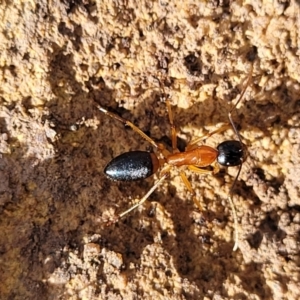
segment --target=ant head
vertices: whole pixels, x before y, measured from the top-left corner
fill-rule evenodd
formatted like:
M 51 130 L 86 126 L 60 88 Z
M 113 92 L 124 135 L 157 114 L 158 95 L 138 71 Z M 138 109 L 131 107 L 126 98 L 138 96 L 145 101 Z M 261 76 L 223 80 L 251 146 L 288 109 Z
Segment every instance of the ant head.
M 230 141 L 225 141 L 218 145 L 217 149 L 219 153 L 217 159 L 218 163 L 223 166 L 229 167 L 230 166 L 237 166 L 242 164 L 246 158 L 247 156 L 247 149 L 245 145 L 239 141 L 233 140 L 228 140 Z

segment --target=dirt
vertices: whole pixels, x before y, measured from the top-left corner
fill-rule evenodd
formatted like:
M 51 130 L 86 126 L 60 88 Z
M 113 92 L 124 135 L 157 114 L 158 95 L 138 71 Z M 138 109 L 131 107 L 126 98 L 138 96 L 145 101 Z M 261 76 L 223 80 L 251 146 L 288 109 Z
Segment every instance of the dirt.
M 299 255 L 300 223 L 300 66 L 300 14 L 299 1 L 138 1 L 73 1 L 6 2 L 1 5 L 0 83 L 0 246 L 0 299 L 299 299 L 300 260 Z M 143 205 L 113 225 L 106 222 L 132 205 L 150 189 L 159 174 L 139 182 L 121 183 L 106 179 L 103 170 L 113 157 L 130 150 L 152 150 L 151 145 L 136 133 L 98 110 L 98 104 L 131 121 L 152 138 L 170 147 L 170 127 L 164 99 L 169 97 L 178 134 L 178 146 L 181 150 L 193 139 L 228 123 L 228 113 L 243 90 L 252 68 L 251 81 L 242 100 L 232 115 L 249 153 L 233 191 L 233 199 L 238 217 L 239 249 L 234 252 L 233 221 L 227 198 L 238 171 L 238 167 L 222 168 L 217 175 L 202 175 L 186 172 L 201 208 L 196 207 L 176 168 Z M 237 138 L 232 129 L 208 137 L 203 143 L 215 147 L 222 141 Z

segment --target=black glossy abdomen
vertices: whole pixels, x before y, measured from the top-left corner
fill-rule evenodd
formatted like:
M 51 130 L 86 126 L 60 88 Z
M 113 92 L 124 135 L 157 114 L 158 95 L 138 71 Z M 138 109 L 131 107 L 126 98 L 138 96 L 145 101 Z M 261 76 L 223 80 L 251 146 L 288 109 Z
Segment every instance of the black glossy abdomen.
M 153 164 L 153 156 L 150 152 L 142 151 L 131 151 L 122 154 L 112 159 L 105 168 L 104 172 L 106 176 L 113 180 L 120 181 L 133 181 L 143 179 L 148 177 L 153 174 L 155 167 Z

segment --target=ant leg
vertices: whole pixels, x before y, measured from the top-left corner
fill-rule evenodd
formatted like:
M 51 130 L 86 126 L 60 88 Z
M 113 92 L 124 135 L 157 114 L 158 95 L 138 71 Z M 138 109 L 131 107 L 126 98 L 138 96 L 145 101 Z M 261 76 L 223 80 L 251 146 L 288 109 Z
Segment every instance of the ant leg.
M 211 131 L 204 135 L 193 140 L 189 142 L 186 148 L 186 150 L 192 150 L 200 141 L 204 140 L 217 133 L 223 132 L 224 131 L 230 128 L 231 128 L 231 124 L 223 124 L 221 127 L 213 131 Z
M 178 148 L 177 147 L 177 135 L 176 128 L 174 124 L 174 119 L 172 111 L 170 102 L 168 98 L 167 96 L 165 101 L 167 108 L 168 116 L 171 129 L 171 133 L 172 149 L 172 153 L 175 153 L 180 152 Z M 159 85 L 162 90 L 164 95 L 166 95 L 165 90 L 163 86 L 158 78 L 156 78 L 158 81 Z M 164 156 L 166 157 L 165 154 Z
M 213 175 L 219 172 L 219 165 L 215 164 L 214 166 L 213 164 L 213 170 L 209 170 L 203 169 L 193 165 L 189 165 L 188 168 L 190 170 L 196 173 L 201 174 L 206 174 Z
M 156 189 L 166 178 L 168 176 L 170 169 L 169 165 L 164 171 L 164 174 L 161 176 L 147 193 L 147 194 L 143 196 L 140 201 L 122 213 L 117 216 L 114 220 L 113 223 L 117 222 L 118 220 L 119 219 L 123 217 L 139 206 L 143 204 Z
M 169 120 L 171 128 L 171 133 L 172 147 L 173 153 L 178 152 L 179 152 L 178 148 L 177 147 L 177 134 L 176 129 L 174 124 L 174 120 L 172 111 L 170 102 L 167 98 L 166 103 L 168 112 Z
M 156 148 L 161 151 L 163 152 L 165 149 L 165 147 L 161 144 L 157 143 L 152 139 L 136 126 L 131 122 L 107 110 L 100 106 L 98 106 L 98 109 L 105 114 L 112 118 L 117 120 L 130 127 L 137 133 L 141 136 Z
M 201 205 L 199 201 L 196 197 L 195 191 L 193 189 L 191 185 L 191 184 L 187 178 L 185 173 L 182 171 L 181 170 L 180 175 L 182 180 L 185 185 L 189 191 L 192 195 L 193 201 L 196 206 L 197 206 L 200 211 L 203 211 L 203 207 Z

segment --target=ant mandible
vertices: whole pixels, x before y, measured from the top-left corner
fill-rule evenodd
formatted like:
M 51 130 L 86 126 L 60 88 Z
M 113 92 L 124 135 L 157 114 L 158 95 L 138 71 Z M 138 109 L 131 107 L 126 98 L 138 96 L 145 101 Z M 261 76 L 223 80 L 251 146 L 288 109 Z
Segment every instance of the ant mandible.
M 246 157 L 246 147 L 242 142 L 241 137 L 232 119 L 232 113 L 242 99 L 251 80 L 252 74 L 252 67 L 249 76 L 240 96 L 235 104 L 228 113 L 230 124 L 226 124 L 215 130 L 193 140 L 187 146 L 184 152 L 180 152 L 177 147 L 177 135 L 173 120 L 170 101 L 166 98 L 166 102 L 171 130 L 172 152 L 168 151 L 164 145 L 156 142 L 131 122 L 99 106 L 99 110 L 112 118 L 117 120 L 130 127 L 152 145 L 157 151 L 159 156 L 152 152 L 142 151 L 130 151 L 122 154 L 112 159 L 105 168 L 104 172 L 107 177 L 116 181 L 134 181 L 144 179 L 158 172 L 159 171 L 158 179 L 147 193 L 134 205 L 116 217 L 114 221 L 115 222 L 145 202 L 160 184 L 165 180 L 172 168 L 180 168 L 180 174 L 181 178 L 188 190 L 192 193 L 195 204 L 200 207 L 196 199 L 195 193 L 182 168 L 186 168 L 199 174 L 214 174 L 219 171 L 219 167 L 216 163 L 224 167 L 239 166 L 237 174 L 228 195 L 228 200 L 230 204 L 234 221 L 235 241 L 233 251 L 238 250 L 238 223 L 236 213 L 232 199 L 233 189 L 241 171 L 242 165 Z M 216 149 L 206 145 L 198 145 L 199 142 L 206 139 L 214 134 L 219 133 L 229 128 L 231 126 L 237 137 L 237 140 L 228 140 L 219 144 Z M 210 165 L 214 170 L 204 169 Z

